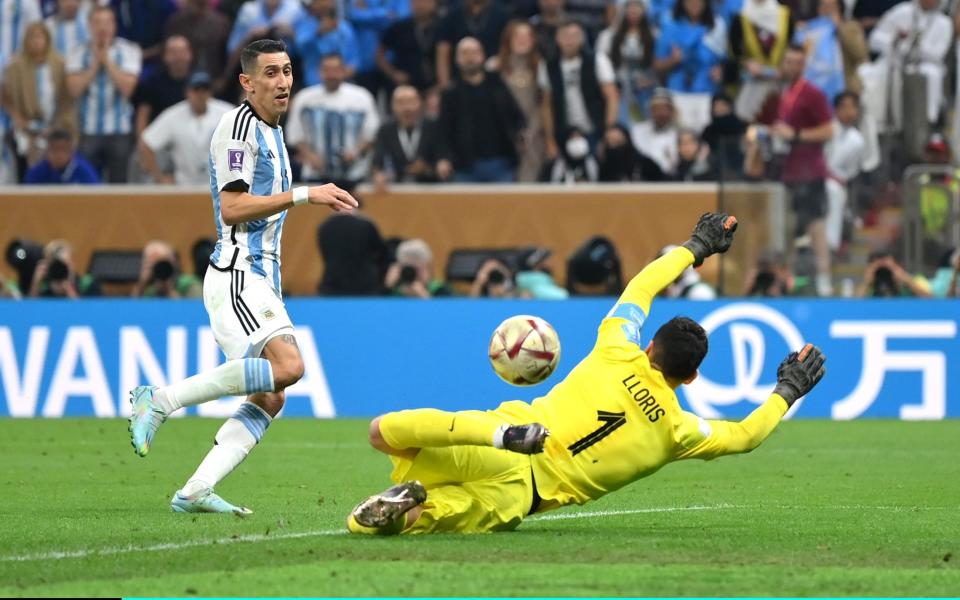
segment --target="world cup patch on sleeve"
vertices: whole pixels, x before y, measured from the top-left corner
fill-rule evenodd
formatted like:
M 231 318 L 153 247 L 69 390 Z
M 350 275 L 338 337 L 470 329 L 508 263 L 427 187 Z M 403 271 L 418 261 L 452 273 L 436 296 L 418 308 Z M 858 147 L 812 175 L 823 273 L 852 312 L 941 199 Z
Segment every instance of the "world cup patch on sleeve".
M 243 150 L 228 150 L 228 163 L 230 171 L 242 171 L 244 154 Z

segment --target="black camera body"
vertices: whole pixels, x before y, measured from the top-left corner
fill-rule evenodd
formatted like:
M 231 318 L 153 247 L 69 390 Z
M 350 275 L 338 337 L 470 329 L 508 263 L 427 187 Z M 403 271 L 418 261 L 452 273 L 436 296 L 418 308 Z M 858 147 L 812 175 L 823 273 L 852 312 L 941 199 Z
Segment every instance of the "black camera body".
M 69 269 L 65 262 L 58 258 L 53 258 L 49 264 L 46 277 L 50 282 L 58 282 L 66 280 L 69 276 Z
M 168 260 L 160 260 L 153 265 L 152 274 L 152 279 L 156 281 L 169 281 L 173 276 L 175 271 L 173 263 Z
M 416 267 L 412 265 L 406 264 L 400 268 L 399 283 L 403 285 L 409 285 L 416 281 L 418 277 L 418 272 Z

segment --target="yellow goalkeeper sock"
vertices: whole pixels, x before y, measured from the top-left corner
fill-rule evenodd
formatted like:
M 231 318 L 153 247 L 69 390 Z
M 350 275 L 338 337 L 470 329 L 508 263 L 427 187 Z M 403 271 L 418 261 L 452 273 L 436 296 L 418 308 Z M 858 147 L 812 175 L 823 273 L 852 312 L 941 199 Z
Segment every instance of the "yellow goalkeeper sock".
M 461 445 L 494 446 L 496 436 L 502 437 L 501 428 L 506 424 L 503 420 L 483 411 L 469 411 L 449 412 L 433 409 L 416 409 L 390 413 L 381 418 L 379 426 L 381 435 L 390 446 L 399 450 L 411 448 L 442 447 Z

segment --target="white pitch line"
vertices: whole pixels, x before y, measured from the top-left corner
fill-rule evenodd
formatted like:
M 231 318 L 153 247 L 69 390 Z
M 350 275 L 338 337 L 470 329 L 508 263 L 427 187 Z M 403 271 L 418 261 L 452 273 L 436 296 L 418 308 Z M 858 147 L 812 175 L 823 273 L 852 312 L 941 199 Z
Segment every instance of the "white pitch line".
M 0 562 L 19 562 L 53 560 L 94 556 L 106 556 L 139 552 L 172 551 L 195 547 L 294 539 L 341 535 L 347 534 L 346 529 L 332 529 L 300 532 L 280 533 L 267 535 L 261 534 L 240 535 L 212 540 L 194 540 L 183 542 L 171 542 L 138 547 L 132 545 L 108 548 L 55 551 L 31 554 L 0 556 Z M 815 506 L 787 506 L 783 505 L 757 506 L 719 504 L 672 507 L 656 507 L 636 509 L 564 512 L 533 516 L 527 521 L 550 521 L 644 514 L 697 511 L 747 509 L 760 510 L 768 509 L 783 510 L 799 510 L 806 509 L 827 510 L 836 509 L 908 511 L 919 510 L 958 510 L 960 507 L 865 506 L 861 505 Z
M 42 553 L 19 555 L 0 556 L 0 562 L 16 562 L 54 560 L 70 558 L 84 558 L 90 556 L 107 556 L 121 554 L 185 549 L 193 547 L 209 546 L 248 542 L 253 543 L 265 541 L 339 535 L 348 533 L 345 529 L 281 533 L 267 535 L 261 534 L 247 534 L 212 540 L 193 540 L 184 542 L 164 543 L 140 547 L 131 545 L 127 546 L 97 549 L 84 549 L 68 551 L 55 551 Z
M 157 544 L 143 547 L 129 546 L 95 549 L 66 550 L 32 554 L 0 556 L 0 562 L 19 562 L 53 560 L 73 558 L 85 558 L 91 556 L 106 556 L 139 552 L 178 550 L 196 547 L 248 542 L 253 543 L 267 541 L 338 535 L 347 534 L 345 529 L 281 533 L 269 535 L 257 534 L 242 535 L 214 540 L 195 540 L 183 542 Z M 717 505 L 713 506 L 667 507 L 626 510 L 598 511 L 587 511 L 563 513 L 533 517 L 529 520 L 541 521 L 612 516 L 633 514 L 701 510 L 712 510 L 730 508 L 744 508 L 731 505 Z

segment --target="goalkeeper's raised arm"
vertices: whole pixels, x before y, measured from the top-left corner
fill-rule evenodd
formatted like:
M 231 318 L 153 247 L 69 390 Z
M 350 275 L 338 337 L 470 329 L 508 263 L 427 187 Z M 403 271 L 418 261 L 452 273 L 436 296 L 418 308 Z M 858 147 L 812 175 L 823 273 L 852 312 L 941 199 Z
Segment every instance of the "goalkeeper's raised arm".
M 654 297 L 675 280 L 691 265 L 700 266 L 706 258 L 716 253 L 724 253 L 730 248 L 737 225 L 737 218 L 721 213 L 706 213 L 700 217 L 689 239 L 680 246 L 649 264 L 632 279 L 618 301 L 618 304 L 633 304 L 639 306 L 645 315 L 649 314 L 650 307 Z
M 748 452 L 760 445 L 778 425 L 783 416 L 796 401 L 807 394 L 825 375 L 825 357 L 820 349 L 807 343 L 799 352 L 792 352 L 779 366 L 777 374 L 777 384 L 769 398 L 742 421 L 736 422 L 709 420 L 701 420 L 701 430 L 708 434 L 704 440 L 694 447 L 682 452 L 677 458 L 691 458 L 710 459 L 724 455 Z

